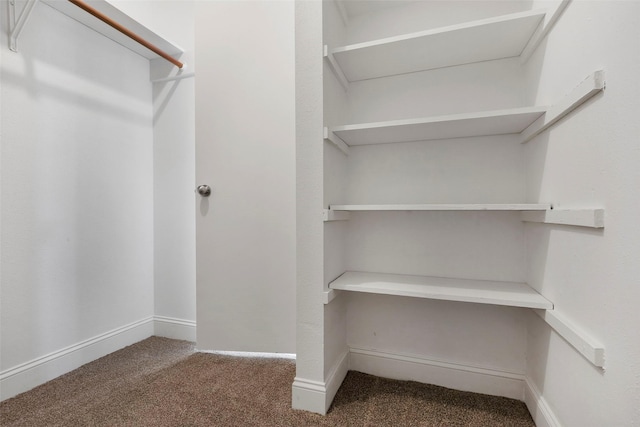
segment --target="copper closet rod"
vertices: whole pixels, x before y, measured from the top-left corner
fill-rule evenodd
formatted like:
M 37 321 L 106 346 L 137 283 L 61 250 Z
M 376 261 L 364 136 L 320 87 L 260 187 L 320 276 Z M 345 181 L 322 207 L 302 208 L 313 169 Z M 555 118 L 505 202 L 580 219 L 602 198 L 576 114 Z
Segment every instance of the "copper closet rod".
M 115 29 L 125 35 L 137 42 L 178 67 L 179 68 L 183 68 L 184 64 L 171 56 L 157 47 L 113 20 L 87 4 L 80 0 L 69 0 L 70 2 L 79 7 L 88 13 L 94 16 Z

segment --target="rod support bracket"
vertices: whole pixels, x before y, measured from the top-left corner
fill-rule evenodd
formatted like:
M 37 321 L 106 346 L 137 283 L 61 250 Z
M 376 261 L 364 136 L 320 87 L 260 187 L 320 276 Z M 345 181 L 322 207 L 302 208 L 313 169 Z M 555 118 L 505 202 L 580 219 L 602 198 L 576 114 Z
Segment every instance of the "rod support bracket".
M 11 51 L 18 52 L 18 39 L 25 25 L 32 13 L 34 6 L 37 4 L 38 0 L 27 0 L 27 1 L 18 18 L 16 19 L 16 0 L 9 0 L 9 23 L 10 27 L 9 42 L 9 47 Z

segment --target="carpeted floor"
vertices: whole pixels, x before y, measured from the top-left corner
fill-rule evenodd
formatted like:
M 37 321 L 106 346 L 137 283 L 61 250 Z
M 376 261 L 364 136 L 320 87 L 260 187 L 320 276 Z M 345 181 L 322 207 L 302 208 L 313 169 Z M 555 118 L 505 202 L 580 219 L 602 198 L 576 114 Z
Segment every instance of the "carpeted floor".
M 193 352 L 193 345 L 187 342 L 153 337 L 86 365 L 72 372 L 0 404 L 0 423 L 3 427 L 16 426 L 287 426 L 492 426 L 534 427 L 533 422 L 524 404 L 514 400 L 458 391 L 412 382 L 383 379 L 356 372 L 349 373 L 337 395 L 328 415 L 324 416 L 290 409 L 292 381 L 295 375 L 295 363 L 289 360 L 240 358 Z

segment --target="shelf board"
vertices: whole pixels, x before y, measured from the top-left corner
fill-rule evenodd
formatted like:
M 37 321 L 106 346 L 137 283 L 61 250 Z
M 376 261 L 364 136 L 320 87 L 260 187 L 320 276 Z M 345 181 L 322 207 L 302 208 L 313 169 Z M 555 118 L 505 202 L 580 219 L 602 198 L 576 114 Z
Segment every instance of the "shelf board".
M 520 56 L 545 15 L 545 11 L 527 11 L 430 30 L 423 31 L 335 48 L 329 51 L 349 81 L 356 81 L 457 65 Z
M 510 109 L 448 115 L 413 119 L 397 120 L 360 124 L 336 126 L 328 129 L 349 146 L 431 140 L 507 134 L 518 134 L 528 127 L 546 112 L 546 107 L 526 107 Z
M 524 283 L 478 280 L 432 277 L 359 272 L 346 272 L 329 285 L 330 289 L 359 292 L 453 301 L 500 305 L 541 309 L 553 309 L 553 304 L 526 284 Z
M 66 0 L 42 0 L 42 2 L 123 46 L 140 55 L 148 59 L 155 59 L 160 57 L 145 47 L 132 40 L 118 31 Z M 86 2 L 92 7 L 96 9 L 170 55 L 176 57 L 183 53 L 182 49 L 146 27 L 105 0 L 91 0 Z
M 336 211 L 519 211 L 523 212 L 528 211 L 546 211 L 551 209 L 551 204 L 376 204 L 374 205 L 371 204 L 367 205 L 330 205 L 329 212 Z

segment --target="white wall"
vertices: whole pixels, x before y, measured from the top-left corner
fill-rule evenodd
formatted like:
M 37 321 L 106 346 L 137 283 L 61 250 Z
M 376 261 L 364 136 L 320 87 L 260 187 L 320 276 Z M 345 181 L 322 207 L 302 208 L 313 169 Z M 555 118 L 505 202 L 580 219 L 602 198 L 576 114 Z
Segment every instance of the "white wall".
M 3 1 L 1 11 L 2 93 L 2 205 L 1 362 L 3 398 L 29 388 L 101 355 L 98 346 L 72 347 L 115 330 L 122 332 L 119 347 L 152 334 L 153 296 L 153 115 L 148 61 L 43 4 L 38 4 L 19 41 L 19 53 L 9 52 L 7 38 L 7 3 Z M 61 357 L 49 360 L 38 359 L 50 353 Z M 22 365 L 37 360 L 44 363 L 37 366 Z
M 156 335 L 185 339 L 195 341 L 196 301 L 195 268 L 195 102 L 195 77 L 153 85 L 154 125 L 154 197 L 155 255 L 154 259 L 155 295 Z M 149 15 L 152 19 L 150 27 L 185 50 L 180 59 L 187 64 L 181 73 L 196 73 L 194 49 L 194 3 L 190 1 L 165 1 L 153 6 Z M 151 62 L 151 79 L 177 75 L 178 69 L 160 58 Z
M 559 426 L 636 426 L 640 419 L 640 341 L 638 337 L 640 289 L 640 239 L 638 186 L 640 182 L 639 115 L 640 39 L 637 22 L 640 11 L 640 2 L 572 1 L 545 42 L 527 64 L 531 101 L 542 105 L 556 103 L 589 74 L 603 68 L 606 73 L 606 89 L 558 124 L 526 145 L 528 169 L 528 197 L 532 200 L 549 200 L 559 205 L 605 208 L 605 229 L 600 231 L 591 231 L 573 227 L 529 225 L 526 233 L 530 263 L 527 280 L 555 304 L 555 309 L 587 334 L 602 343 L 605 349 L 605 370 L 594 367 L 535 315 L 529 320 L 529 334 L 527 375 L 557 419 Z
M 195 77 L 185 79 L 153 84 L 154 184 L 154 308 L 156 317 L 155 335 L 196 341 L 195 228 Z M 171 41 L 185 51 L 179 58 L 186 66 L 181 70 L 162 59 L 151 60 L 151 80 L 183 74 L 195 73 L 194 36 L 194 2 L 187 0 L 110 0 L 112 4 L 156 33 Z
M 295 190 L 295 95 L 294 54 L 294 3 L 290 1 L 247 1 L 243 2 L 199 2 L 196 6 L 196 51 L 198 66 L 196 85 L 196 174 L 198 184 L 209 184 L 213 190 L 210 198 L 197 199 L 197 346 L 204 350 L 261 351 L 295 353 Z

